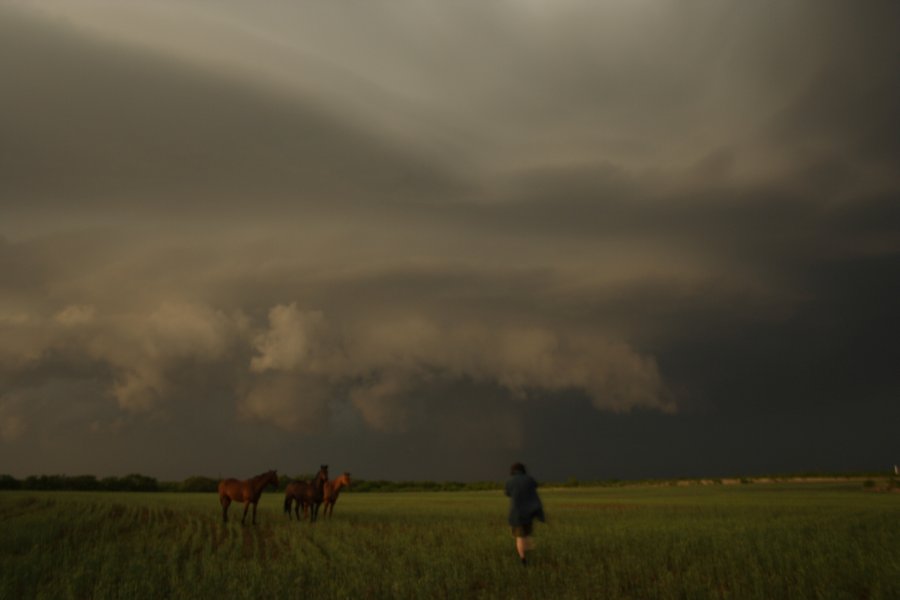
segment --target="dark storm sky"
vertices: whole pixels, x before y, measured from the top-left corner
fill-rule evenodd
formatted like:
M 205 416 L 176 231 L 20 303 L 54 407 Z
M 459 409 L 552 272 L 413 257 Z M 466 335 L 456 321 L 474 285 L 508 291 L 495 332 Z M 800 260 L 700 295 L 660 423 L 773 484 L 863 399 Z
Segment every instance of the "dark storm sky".
M 784 471 L 886 469 L 900 461 L 900 350 L 900 109 L 900 4 L 894 1 L 848 2 L 555 0 L 311 2 L 49 0 L 0 4 L 0 473 L 141 474 L 176 480 L 192 474 L 250 476 L 272 467 L 287 473 L 311 472 L 322 462 L 361 478 L 500 479 L 512 460 L 523 460 L 540 479 L 736 475 Z

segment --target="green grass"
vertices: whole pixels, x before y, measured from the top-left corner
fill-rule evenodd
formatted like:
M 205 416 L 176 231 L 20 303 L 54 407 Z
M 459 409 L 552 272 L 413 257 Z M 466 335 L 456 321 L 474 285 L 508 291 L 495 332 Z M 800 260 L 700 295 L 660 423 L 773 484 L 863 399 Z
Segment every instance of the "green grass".
M 240 524 L 241 506 L 231 505 L 231 522 L 223 526 L 215 494 L 48 492 L 0 492 L 0 598 L 592 598 L 900 598 L 900 494 L 871 492 L 857 483 L 838 485 L 790 485 L 588 488 L 542 489 L 548 524 L 537 524 L 529 568 L 519 566 L 505 520 L 506 499 L 498 492 L 343 494 L 332 521 L 313 524 L 289 521 L 281 514 L 281 494 L 264 493 L 255 526 Z

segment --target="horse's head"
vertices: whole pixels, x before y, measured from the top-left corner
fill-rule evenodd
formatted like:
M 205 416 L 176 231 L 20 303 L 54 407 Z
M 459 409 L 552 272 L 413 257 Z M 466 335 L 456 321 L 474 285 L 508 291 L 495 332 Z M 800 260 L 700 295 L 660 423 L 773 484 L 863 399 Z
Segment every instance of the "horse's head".
M 279 478 L 276 470 L 272 470 L 268 472 L 267 484 L 273 485 L 277 489 L 279 485 Z
M 351 481 L 350 474 L 349 472 L 345 472 L 337 479 L 342 482 L 342 484 L 348 487 L 350 487 Z

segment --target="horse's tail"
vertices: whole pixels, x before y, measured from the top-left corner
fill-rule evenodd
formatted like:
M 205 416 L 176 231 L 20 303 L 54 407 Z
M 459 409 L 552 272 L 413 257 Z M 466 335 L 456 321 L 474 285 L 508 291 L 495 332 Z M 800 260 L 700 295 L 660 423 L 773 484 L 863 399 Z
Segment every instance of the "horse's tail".
M 286 493 L 285 495 L 284 506 L 284 513 L 289 515 L 291 510 L 292 501 L 293 499 L 290 493 Z

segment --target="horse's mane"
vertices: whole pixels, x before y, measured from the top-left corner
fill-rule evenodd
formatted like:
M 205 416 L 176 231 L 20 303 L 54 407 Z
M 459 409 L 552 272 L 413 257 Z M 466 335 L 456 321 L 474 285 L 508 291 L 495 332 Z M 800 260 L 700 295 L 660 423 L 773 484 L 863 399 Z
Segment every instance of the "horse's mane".
M 252 478 L 250 481 L 254 492 L 260 492 L 271 479 L 275 477 L 277 487 L 277 470 L 270 470 Z

